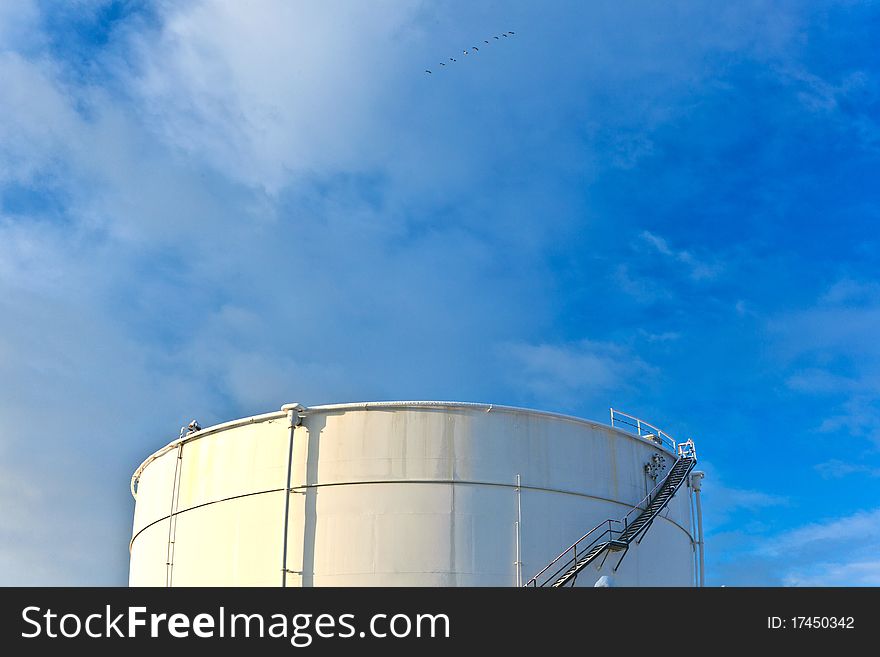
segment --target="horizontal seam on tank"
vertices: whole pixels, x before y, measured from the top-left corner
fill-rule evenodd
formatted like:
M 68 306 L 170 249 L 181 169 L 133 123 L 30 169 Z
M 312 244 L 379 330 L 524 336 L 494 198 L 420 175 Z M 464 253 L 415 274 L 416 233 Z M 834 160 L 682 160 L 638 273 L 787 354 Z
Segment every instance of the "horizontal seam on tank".
M 291 487 L 290 492 L 312 488 L 354 485 L 411 483 L 420 484 L 454 484 L 477 485 L 504 487 L 513 489 L 518 488 L 515 484 L 492 482 L 461 480 L 433 479 L 399 479 L 397 480 L 382 480 L 347 482 L 337 482 L 321 484 L 308 484 Z M 631 509 L 633 505 L 608 498 L 561 489 L 546 488 L 522 484 L 518 487 L 523 489 L 571 495 L 613 503 Z M 656 516 L 669 522 L 680 529 L 693 541 L 693 538 L 689 531 L 679 523 L 665 516 Z
M 386 479 L 384 480 L 373 480 L 337 482 L 318 484 L 307 484 L 290 487 L 291 492 L 301 489 L 353 485 L 388 484 L 402 483 L 429 484 L 453 484 L 480 485 L 513 488 L 517 488 L 516 484 L 484 481 L 439 479 Z M 632 505 L 605 497 L 563 489 L 548 488 L 531 485 L 522 484 L 518 487 L 525 490 L 531 490 L 565 494 L 612 502 L 632 509 Z
M 175 515 L 179 515 L 188 511 L 219 503 L 247 497 L 269 493 L 280 492 L 286 491 L 284 487 L 280 488 L 253 492 L 210 501 L 180 510 L 173 514 L 166 515 L 151 522 L 144 526 L 135 534 L 132 537 L 129 544 L 129 552 L 131 553 L 132 546 L 136 538 L 147 529 L 165 520 L 169 519 Z
M 349 482 L 339 482 L 320 484 L 309 484 L 291 487 L 287 492 L 292 492 L 312 488 L 330 487 L 350 485 L 387 484 L 456 484 L 493 486 L 509 488 L 516 488 L 515 484 L 461 480 L 430 479 L 420 480 L 384 480 Z M 147 529 L 169 518 L 173 515 L 179 515 L 186 512 L 214 504 L 256 495 L 285 491 L 284 487 L 232 496 L 207 502 L 180 510 L 174 514 L 166 515 L 151 522 L 144 526 L 133 535 L 129 543 L 129 553 L 137 537 Z M 521 489 L 531 490 L 571 495 L 613 503 L 628 508 L 633 508 L 629 504 L 608 498 L 571 491 L 533 486 L 521 485 Z M 690 533 L 676 521 L 664 516 L 658 516 L 682 530 L 689 538 L 693 538 Z

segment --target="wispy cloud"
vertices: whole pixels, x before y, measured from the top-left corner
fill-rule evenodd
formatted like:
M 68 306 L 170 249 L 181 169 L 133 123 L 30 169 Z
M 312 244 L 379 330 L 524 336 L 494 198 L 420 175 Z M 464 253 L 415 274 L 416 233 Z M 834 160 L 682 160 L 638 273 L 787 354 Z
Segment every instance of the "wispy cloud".
M 632 267 L 626 264 L 618 264 L 614 271 L 612 277 L 618 289 L 641 304 L 651 304 L 672 299 L 672 294 L 662 284 L 652 278 L 640 275 L 633 271 Z
M 611 277 L 616 287 L 624 294 L 643 305 L 661 305 L 673 307 L 684 302 L 692 293 L 717 280 L 725 270 L 721 257 L 701 254 L 697 256 L 692 250 L 676 249 L 668 239 L 650 231 L 642 230 L 628 246 L 627 260 L 616 265 Z
M 856 381 L 849 377 L 835 374 L 825 369 L 812 367 L 797 370 L 786 379 L 786 386 L 795 391 L 809 393 L 843 393 L 851 391 L 858 387 Z
M 876 79 L 866 71 L 858 70 L 847 72 L 836 81 L 830 80 L 812 71 L 799 67 L 790 67 L 777 70 L 781 81 L 796 88 L 796 97 L 807 110 L 833 120 L 843 129 L 851 132 L 863 148 L 876 149 L 880 144 L 880 126 L 870 108 L 877 103 L 880 93 Z
M 812 307 L 777 316 L 768 323 L 769 332 L 776 340 L 776 352 L 789 371 L 786 381 L 788 388 L 798 393 L 825 397 L 828 401 L 828 414 L 814 425 L 813 430 L 823 433 L 844 433 L 854 437 L 865 438 L 880 446 L 880 407 L 875 392 L 880 381 L 880 345 L 875 336 L 880 328 L 880 286 L 874 280 L 857 280 L 847 277 L 838 280 L 823 291 Z
M 833 283 L 819 297 L 819 304 L 833 306 L 839 304 L 847 303 L 859 306 L 880 304 L 880 283 L 872 280 L 856 280 L 850 277 L 843 277 Z
M 757 552 L 771 556 L 787 555 L 796 564 L 796 557 L 808 552 L 821 551 L 826 554 L 835 550 L 840 550 L 839 554 L 855 551 L 859 552 L 874 546 L 880 546 L 880 509 L 858 512 L 851 515 L 809 524 L 780 534 L 766 541 Z
M 880 467 L 872 466 L 861 463 L 848 462 L 837 459 L 833 459 L 816 465 L 815 469 L 820 473 L 823 478 L 841 478 L 856 474 L 861 474 L 873 477 L 880 477 Z
M 806 568 L 796 567 L 784 577 L 783 582 L 785 586 L 817 587 L 834 586 L 880 586 L 880 560 L 872 560 L 849 562 L 821 562 Z
M 691 279 L 697 281 L 710 280 L 718 276 L 723 268 L 719 262 L 708 262 L 703 259 L 699 259 L 688 250 L 674 249 L 665 238 L 648 231 L 643 231 L 639 237 L 655 251 L 673 262 L 681 265 Z
M 878 573 L 877 554 L 880 550 L 880 508 L 834 518 L 830 518 L 780 531 L 771 523 L 733 528 L 710 536 L 707 540 L 708 550 L 722 550 L 730 553 L 716 557 L 719 569 L 712 575 L 718 583 L 748 585 L 819 586 L 876 586 Z
M 764 541 L 756 553 L 761 557 L 772 559 L 777 564 L 782 583 L 794 586 L 874 586 L 878 584 L 880 573 L 879 563 L 876 556 L 880 550 L 880 509 L 873 509 L 809 524 L 779 534 Z
M 658 343 L 663 344 L 677 341 L 681 339 L 683 335 L 679 332 L 673 331 L 668 331 L 660 333 L 654 333 L 641 329 L 638 334 L 650 343 Z
M 700 469 L 707 473 L 703 486 L 706 512 L 706 527 L 707 535 L 719 534 L 727 530 L 732 520 L 744 526 L 754 522 L 760 523 L 767 509 L 787 506 L 792 502 L 788 497 L 775 492 L 732 486 L 728 485 L 719 471 L 711 462 L 700 461 Z
M 561 403 L 569 406 L 576 400 L 590 399 L 615 391 L 620 394 L 622 390 L 654 374 L 655 370 L 626 347 L 612 343 L 586 340 L 572 343 L 554 344 L 543 343 L 535 344 L 521 342 L 505 344 L 501 350 L 501 356 L 510 360 L 514 385 L 530 393 L 534 399 L 544 404 L 556 405 Z

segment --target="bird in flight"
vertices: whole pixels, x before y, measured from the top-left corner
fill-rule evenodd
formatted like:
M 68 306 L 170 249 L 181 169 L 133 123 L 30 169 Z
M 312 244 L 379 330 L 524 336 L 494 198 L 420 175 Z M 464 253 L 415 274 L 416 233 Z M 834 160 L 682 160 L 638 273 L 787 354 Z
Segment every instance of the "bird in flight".
M 469 49 L 464 49 L 461 53 L 465 56 L 472 53 L 478 53 L 480 49 L 477 46 L 473 46 Z M 506 38 L 515 34 L 513 31 L 509 31 L 498 36 L 493 35 L 492 38 L 499 41 L 502 37 Z M 457 62 L 457 59 L 453 57 L 449 57 L 449 62 Z M 484 39 L 484 44 L 491 44 L 490 39 Z M 425 74 L 432 74 L 431 69 L 425 69 Z M 447 62 L 440 62 L 439 66 L 447 66 Z

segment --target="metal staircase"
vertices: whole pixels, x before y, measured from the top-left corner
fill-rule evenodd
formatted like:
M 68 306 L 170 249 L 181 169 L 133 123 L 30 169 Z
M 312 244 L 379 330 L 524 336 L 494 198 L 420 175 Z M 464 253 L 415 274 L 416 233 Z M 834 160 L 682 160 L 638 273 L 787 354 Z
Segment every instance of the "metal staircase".
M 620 519 L 609 519 L 597 525 L 564 551 L 527 582 L 525 586 L 540 587 L 562 587 L 569 583 L 573 586 L 579 573 L 587 566 L 601 557 L 601 568 L 610 553 L 621 553 L 614 570 L 618 569 L 632 542 L 639 543 L 655 519 L 668 504 L 696 464 L 696 455 L 693 442 L 689 440 L 677 446 L 678 457 L 673 466 L 649 494 Z

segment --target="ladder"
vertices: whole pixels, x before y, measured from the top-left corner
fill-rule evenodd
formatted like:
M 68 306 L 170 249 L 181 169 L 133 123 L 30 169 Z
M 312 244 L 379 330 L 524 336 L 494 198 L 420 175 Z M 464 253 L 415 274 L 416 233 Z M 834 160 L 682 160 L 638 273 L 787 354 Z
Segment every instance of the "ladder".
M 535 587 L 561 587 L 567 584 L 574 585 L 578 574 L 587 566 L 602 557 L 600 568 L 611 553 L 621 553 L 614 570 L 618 568 L 632 543 L 639 543 L 656 518 L 666 507 L 696 464 L 696 455 L 691 440 L 678 446 L 678 457 L 672 468 L 650 493 L 621 519 L 609 519 L 596 526 L 565 550 L 524 585 Z

